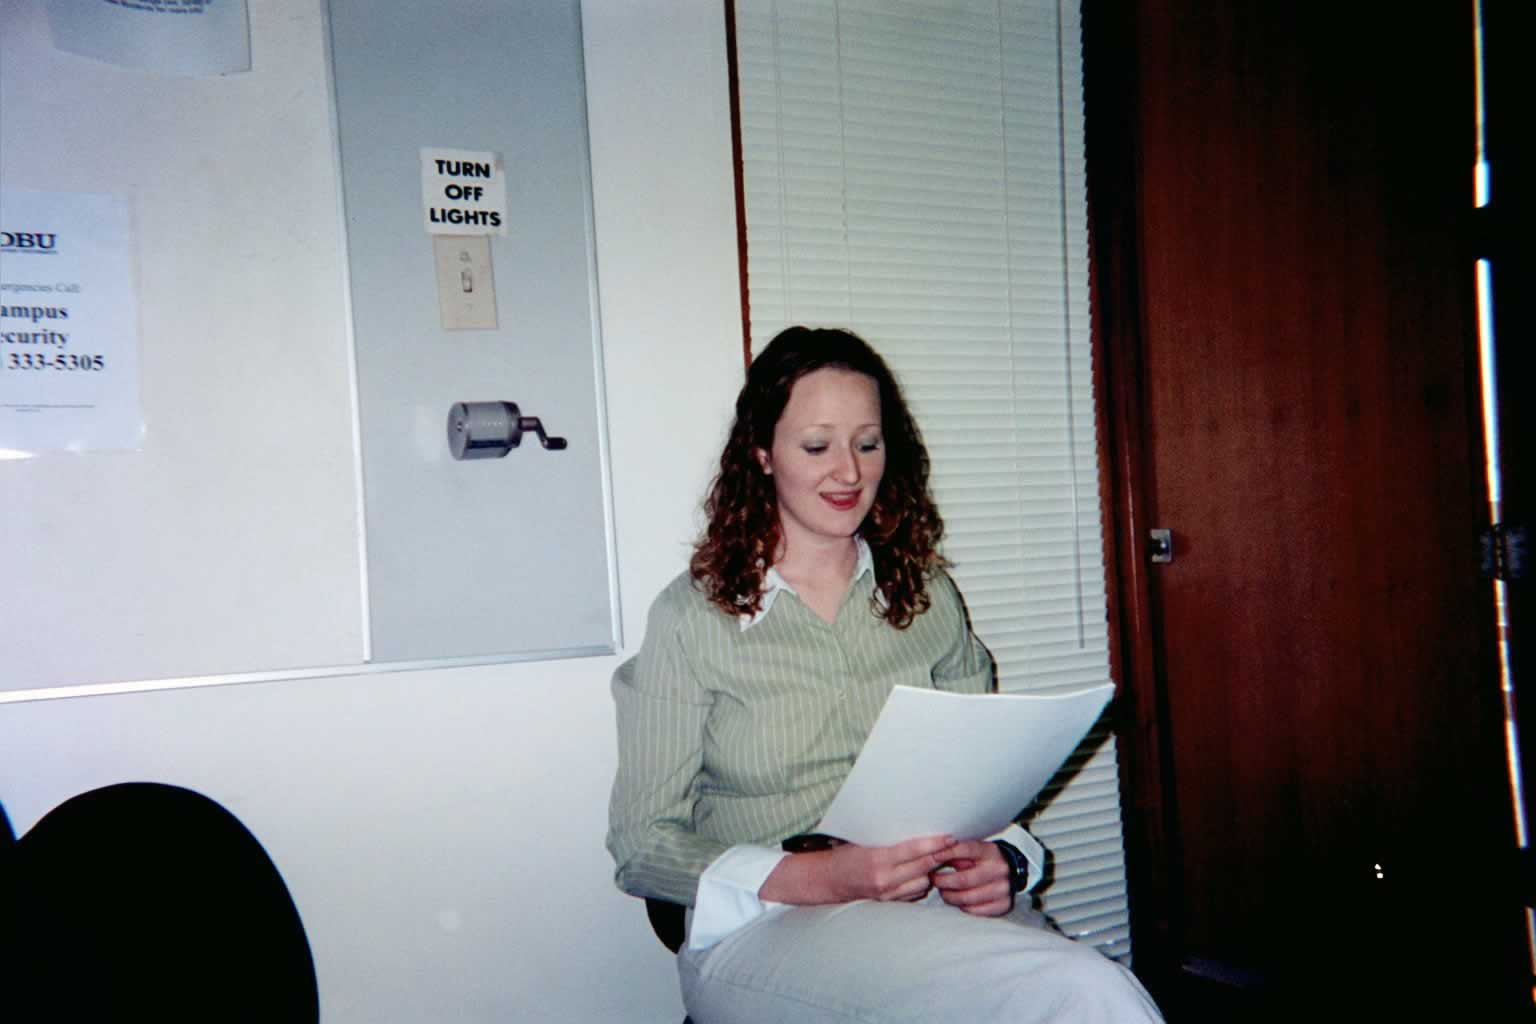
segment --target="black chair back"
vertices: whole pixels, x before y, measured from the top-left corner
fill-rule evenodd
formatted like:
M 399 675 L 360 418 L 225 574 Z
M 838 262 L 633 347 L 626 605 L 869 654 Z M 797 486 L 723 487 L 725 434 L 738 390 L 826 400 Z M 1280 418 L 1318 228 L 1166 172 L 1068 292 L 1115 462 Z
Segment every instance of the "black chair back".
M 220 804 L 187 789 L 151 783 L 126 783 L 81 794 L 54 808 L 13 845 L 6 868 L 14 903 L 10 957 L 23 990 L 21 1002 L 41 1020 L 152 1020 L 160 1022 L 317 1022 L 318 996 L 311 951 L 296 907 L 276 867 L 251 832 Z
M 686 937 L 685 908 L 677 903 L 646 897 L 645 902 L 648 919 L 658 939 L 674 954 L 678 953 Z

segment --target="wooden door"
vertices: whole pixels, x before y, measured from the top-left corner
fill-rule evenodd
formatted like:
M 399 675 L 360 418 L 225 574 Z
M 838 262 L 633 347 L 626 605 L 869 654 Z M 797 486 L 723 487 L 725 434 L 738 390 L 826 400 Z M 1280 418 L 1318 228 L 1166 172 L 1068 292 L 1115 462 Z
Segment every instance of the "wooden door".
M 1090 196 L 1118 581 L 1132 899 L 1137 964 L 1175 1000 L 1168 979 L 1207 979 L 1260 994 L 1257 1005 L 1301 1004 L 1317 1019 L 1381 1006 L 1422 1012 L 1430 1003 L 1502 1011 L 1521 1006 L 1523 925 L 1511 875 L 1514 855 L 1490 585 L 1479 573 L 1478 532 L 1487 519 L 1479 419 L 1473 270 L 1467 244 L 1473 140 L 1471 5 L 1427 5 L 1386 18 L 1350 4 L 1136 0 L 1119 6 L 1086 4 Z M 1174 561 L 1148 565 L 1147 529 L 1172 529 Z

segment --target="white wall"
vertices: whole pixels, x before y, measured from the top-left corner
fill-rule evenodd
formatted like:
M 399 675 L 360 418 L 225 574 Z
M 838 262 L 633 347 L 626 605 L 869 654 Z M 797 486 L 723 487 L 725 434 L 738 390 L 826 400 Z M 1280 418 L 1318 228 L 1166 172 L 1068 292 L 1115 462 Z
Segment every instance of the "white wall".
M 607 679 L 619 659 L 607 658 L 237 685 L 0 704 L 0 797 L 19 832 L 71 794 L 112 782 L 144 778 L 191 786 L 224 803 L 262 839 L 290 885 L 313 946 L 325 1021 L 675 1021 L 681 1018 L 670 957 L 650 934 L 640 903 L 616 893 L 602 839 L 615 755 Z M 723 13 L 719 0 L 586 0 L 584 11 L 596 220 L 621 591 L 627 652 L 639 643 L 650 598 L 684 564 L 701 494 L 742 374 Z M 319 0 L 251 0 L 254 58 L 270 57 L 274 33 L 319 33 Z M 282 116 L 312 130 L 327 111 L 286 109 Z M 338 283 L 320 313 L 339 319 L 343 299 Z M 248 172 L 258 179 L 275 171 L 253 163 Z M 315 256 L 335 266 L 340 249 Z M 317 81 L 295 81 L 295 92 L 310 91 Z

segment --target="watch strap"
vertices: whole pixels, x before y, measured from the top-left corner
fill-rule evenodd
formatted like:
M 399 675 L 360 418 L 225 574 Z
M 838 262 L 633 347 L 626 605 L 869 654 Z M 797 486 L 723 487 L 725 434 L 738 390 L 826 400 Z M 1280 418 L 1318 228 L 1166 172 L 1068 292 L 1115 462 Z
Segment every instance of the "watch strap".
M 1025 890 L 1028 886 L 1029 870 L 1029 865 L 1027 860 L 1021 852 L 1011 844 L 1003 840 L 993 840 L 994 844 L 998 847 L 1009 866 L 1011 891 L 1016 894 Z

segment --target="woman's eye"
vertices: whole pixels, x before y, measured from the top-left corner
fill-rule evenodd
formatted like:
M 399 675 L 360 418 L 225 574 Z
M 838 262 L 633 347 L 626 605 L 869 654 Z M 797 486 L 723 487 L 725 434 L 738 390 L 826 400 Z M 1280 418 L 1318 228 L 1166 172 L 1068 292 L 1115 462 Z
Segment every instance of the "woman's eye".
M 860 443 L 859 448 L 860 452 L 869 453 L 880 450 L 883 446 L 882 440 L 868 440 Z
M 803 445 L 802 447 L 805 452 L 812 455 L 819 455 L 826 451 L 828 446 L 824 445 Z

